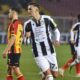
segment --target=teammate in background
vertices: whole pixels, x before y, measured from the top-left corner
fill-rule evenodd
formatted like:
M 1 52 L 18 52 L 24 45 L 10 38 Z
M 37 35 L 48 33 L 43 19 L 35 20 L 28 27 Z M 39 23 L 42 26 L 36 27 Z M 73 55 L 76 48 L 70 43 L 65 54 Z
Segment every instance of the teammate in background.
M 72 56 L 72 58 L 67 61 L 59 70 L 60 75 L 63 77 L 64 75 L 65 70 L 67 70 L 70 66 L 70 65 L 74 60 L 76 56 L 76 52 L 75 49 L 74 44 L 71 43 L 71 40 L 69 43 Z
M 54 80 L 54 77 L 55 79 L 58 75 L 58 66 L 56 57 L 56 53 L 54 48 L 50 39 L 49 32 L 49 28 L 50 28 L 54 31 L 56 38 L 55 45 L 59 45 L 60 43 L 59 44 L 60 37 L 60 33 L 58 29 L 56 24 L 50 16 L 44 15 L 40 15 L 40 6 L 38 4 L 34 3 L 30 3 L 29 5 L 28 3 L 28 11 L 29 15 L 33 18 L 31 18 L 27 21 L 23 24 L 25 24 L 27 22 L 25 29 L 25 30 L 27 37 L 31 36 L 32 42 L 32 48 L 35 60 L 37 64 L 44 74 L 44 78 L 43 76 L 42 80 Z
M 22 40 L 22 36 L 23 28 L 21 23 L 19 22 L 18 17 L 18 11 L 17 13 L 16 9 L 12 8 L 9 10 L 9 18 L 11 21 L 11 22 L 8 28 L 8 43 L 3 53 L 3 58 L 7 58 L 5 57 L 8 56 L 8 63 L 7 61 L 8 65 L 8 68 L 6 80 L 13 80 L 13 74 L 12 76 L 13 72 L 16 74 L 17 78 L 17 80 L 25 80 L 23 75 L 20 70 L 19 66 L 19 62 L 21 54 L 22 49 L 21 48 Z
M 73 54 L 73 58 L 68 61 L 63 67 L 59 69 L 60 74 L 63 76 L 64 75 L 64 71 L 69 67 L 73 67 L 71 66 L 76 65 L 76 77 L 80 77 L 80 37 L 79 39 L 80 33 L 80 13 L 78 16 L 78 22 L 73 25 L 70 32 L 71 38 L 70 42 L 71 40 L 71 53 Z M 74 38 L 74 36 L 75 36 L 75 37 Z

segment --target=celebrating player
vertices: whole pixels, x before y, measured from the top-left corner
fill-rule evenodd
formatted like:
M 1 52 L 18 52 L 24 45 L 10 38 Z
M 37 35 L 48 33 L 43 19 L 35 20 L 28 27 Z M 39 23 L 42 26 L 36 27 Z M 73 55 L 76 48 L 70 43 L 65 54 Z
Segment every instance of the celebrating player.
M 58 76 L 58 66 L 56 57 L 56 53 L 54 48 L 50 39 L 49 32 L 50 34 L 49 29 L 50 28 L 54 31 L 56 38 L 55 44 L 58 45 L 59 45 L 60 33 L 58 29 L 56 24 L 50 16 L 44 15 L 40 15 L 40 6 L 38 4 L 34 3 L 30 3 L 28 6 L 28 11 L 29 15 L 33 18 L 31 18 L 27 21 L 25 23 L 26 25 L 25 30 L 28 37 L 31 36 L 32 41 L 32 45 L 33 51 L 35 58 L 35 60 L 37 64 L 44 74 L 44 76 L 42 80 L 52 80 L 56 77 Z

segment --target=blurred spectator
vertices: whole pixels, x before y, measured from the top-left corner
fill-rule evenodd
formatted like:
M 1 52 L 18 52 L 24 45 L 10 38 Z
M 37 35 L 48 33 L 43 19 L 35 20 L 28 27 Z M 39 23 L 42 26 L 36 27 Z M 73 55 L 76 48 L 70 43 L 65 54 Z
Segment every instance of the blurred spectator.
M 12 7 L 16 8 L 16 10 L 20 13 L 21 12 L 21 8 L 22 8 L 18 1 L 19 0 L 9 0 L 9 6 Z
M 33 1 L 31 0 L 18 0 L 21 5 L 25 10 L 26 8 L 26 4 L 30 3 L 31 2 Z
M 0 10 L 2 10 L 2 7 L 0 5 Z
M 34 0 L 0 0 L 0 11 L 2 9 L 1 5 L 6 4 L 10 6 L 8 7 L 12 7 L 16 8 L 19 13 L 21 13 L 22 8 L 26 9 L 26 4 L 27 4 L 33 1 Z M 8 12 L 7 11 L 3 14 L 7 14 Z

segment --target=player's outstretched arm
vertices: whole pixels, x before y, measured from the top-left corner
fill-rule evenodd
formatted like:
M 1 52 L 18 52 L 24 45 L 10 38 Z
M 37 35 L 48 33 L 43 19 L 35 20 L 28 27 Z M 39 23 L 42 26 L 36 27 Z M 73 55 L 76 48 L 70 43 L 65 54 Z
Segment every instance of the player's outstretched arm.
M 8 49 L 9 51 L 12 45 L 13 45 L 16 38 L 15 37 L 14 35 L 10 40 L 7 46 L 3 52 L 3 56 L 2 54 L 3 58 L 6 58 L 7 53 L 8 55 Z
M 60 44 L 60 33 L 57 27 L 54 32 L 55 34 L 56 39 L 54 43 L 56 45 L 54 46 L 59 46 Z

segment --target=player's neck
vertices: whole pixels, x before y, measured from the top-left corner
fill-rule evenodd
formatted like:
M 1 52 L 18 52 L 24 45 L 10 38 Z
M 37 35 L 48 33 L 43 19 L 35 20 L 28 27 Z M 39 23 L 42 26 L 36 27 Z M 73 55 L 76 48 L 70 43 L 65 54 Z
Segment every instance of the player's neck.
M 39 14 L 37 14 L 33 17 L 37 20 L 35 21 L 39 21 L 41 17 L 41 15 Z
M 12 23 L 14 20 L 18 20 L 18 17 L 16 15 L 14 18 L 13 16 Z

